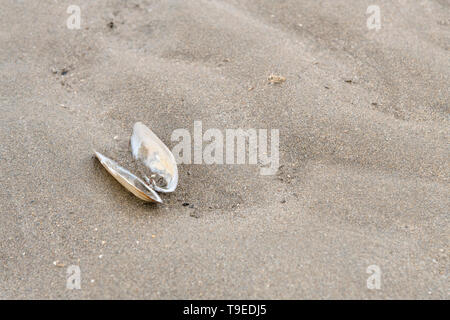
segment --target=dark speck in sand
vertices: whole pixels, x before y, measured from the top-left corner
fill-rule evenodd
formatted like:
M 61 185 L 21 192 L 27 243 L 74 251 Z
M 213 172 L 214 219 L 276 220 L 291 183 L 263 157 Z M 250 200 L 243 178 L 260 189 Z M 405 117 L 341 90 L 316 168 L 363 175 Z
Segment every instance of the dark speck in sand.
M 189 203 L 185 202 L 181 204 L 183 205 L 181 206 L 187 207 L 185 206 L 189 206 Z
M 199 217 L 200 219 L 200 214 L 197 212 L 195 211 L 190 213 L 190 217 L 193 217 L 198 219 Z

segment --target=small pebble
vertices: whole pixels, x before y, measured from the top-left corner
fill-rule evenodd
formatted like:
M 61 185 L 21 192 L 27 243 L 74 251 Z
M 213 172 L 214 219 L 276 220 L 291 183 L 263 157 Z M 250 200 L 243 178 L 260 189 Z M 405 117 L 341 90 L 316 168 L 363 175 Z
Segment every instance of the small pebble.
M 197 219 L 200 218 L 200 214 L 195 211 L 190 213 L 190 217 L 197 218 Z
M 57 267 L 64 267 L 65 265 L 64 264 L 59 262 L 60 261 L 54 261 L 53 264 Z

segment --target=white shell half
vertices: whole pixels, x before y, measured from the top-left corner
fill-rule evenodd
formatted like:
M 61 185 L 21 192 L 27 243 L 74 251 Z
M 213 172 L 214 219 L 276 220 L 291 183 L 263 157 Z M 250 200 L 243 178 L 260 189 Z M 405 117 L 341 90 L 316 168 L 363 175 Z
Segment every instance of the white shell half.
M 99 161 L 114 178 L 128 190 L 140 199 L 149 202 L 155 202 L 162 203 L 162 201 L 158 194 L 153 190 L 143 181 L 139 178 L 121 166 L 111 159 L 99 153 L 94 150 L 96 156 Z
M 166 183 L 165 187 L 158 186 L 153 182 L 152 186 L 154 190 L 165 193 L 172 192 L 176 189 L 178 182 L 178 172 L 175 158 L 171 152 L 163 142 L 146 126 L 142 122 L 138 122 L 134 124 L 131 140 L 131 146 L 133 157 L 137 160 L 141 161 L 152 173 L 156 173 L 164 179 Z

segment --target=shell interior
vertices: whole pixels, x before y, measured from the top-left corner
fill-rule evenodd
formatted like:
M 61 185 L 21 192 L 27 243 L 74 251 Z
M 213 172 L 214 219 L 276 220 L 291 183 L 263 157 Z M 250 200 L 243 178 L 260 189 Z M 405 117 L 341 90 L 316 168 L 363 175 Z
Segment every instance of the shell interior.
M 96 151 L 95 150 L 95 155 L 100 162 L 113 177 L 128 190 L 133 193 L 137 197 L 148 202 L 155 202 L 162 203 L 162 201 L 158 194 L 152 189 L 143 181 L 139 178 L 126 169 L 120 166 L 118 163 Z
M 177 186 L 178 182 L 178 173 L 176 161 L 172 153 L 167 147 L 150 129 L 140 122 L 137 122 L 134 126 L 130 142 L 133 156 L 136 160 L 141 161 L 153 174 L 157 174 L 165 181 L 165 185 L 161 186 L 156 184 L 155 180 L 151 180 L 152 186 L 156 191 L 167 193 L 168 192 L 173 192 Z

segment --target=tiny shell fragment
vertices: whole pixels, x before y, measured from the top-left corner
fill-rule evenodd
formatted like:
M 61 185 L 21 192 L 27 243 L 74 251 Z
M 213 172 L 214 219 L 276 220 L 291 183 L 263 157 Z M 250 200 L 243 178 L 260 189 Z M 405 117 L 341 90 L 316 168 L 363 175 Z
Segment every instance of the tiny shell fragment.
M 280 84 L 286 81 L 286 78 L 282 76 L 274 75 L 273 74 L 269 76 L 268 79 L 269 82 L 275 84 Z

